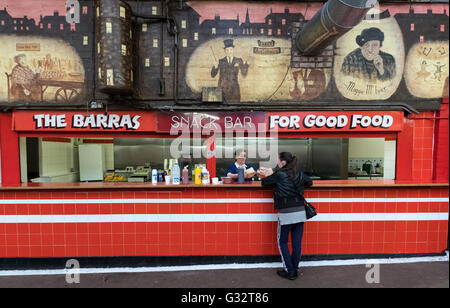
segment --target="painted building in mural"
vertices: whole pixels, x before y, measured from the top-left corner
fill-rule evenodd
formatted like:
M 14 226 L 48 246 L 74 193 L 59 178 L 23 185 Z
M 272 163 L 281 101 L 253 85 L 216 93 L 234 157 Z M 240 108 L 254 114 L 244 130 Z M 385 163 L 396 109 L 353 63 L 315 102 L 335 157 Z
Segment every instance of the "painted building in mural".
M 320 7 L 321 3 L 293 3 L 197 2 L 171 3 L 168 13 L 177 21 L 177 37 L 165 29 L 165 25 L 140 18 L 133 18 L 133 41 L 136 49 L 133 53 L 133 98 L 151 106 L 154 100 L 201 102 L 204 88 L 222 87 L 223 103 L 252 104 L 273 102 L 276 106 L 295 103 L 302 105 L 317 102 L 338 103 L 342 101 L 364 102 L 375 101 L 383 103 L 408 99 L 411 106 L 420 101 L 420 109 L 427 105 L 422 99 L 434 99 L 448 95 L 448 37 L 449 31 L 448 4 L 422 5 L 385 4 L 372 9 L 360 24 L 319 55 L 312 57 L 301 56 L 293 44 L 295 35 Z M 95 34 L 95 2 L 86 0 L 79 3 L 80 23 L 67 23 L 63 1 L 55 1 L 52 12 L 48 10 L 32 17 L 20 9 L 5 5 L 0 11 L 0 39 L 4 48 L 0 61 L 1 75 L 0 101 L 10 104 L 30 102 L 82 105 L 88 100 L 108 98 L 95 89 L 96 81 L 107 76 L 107 72 L 99 69 L 96 55 L 100 46 Z M 127 1 L 135 15 L 160 16 L 165 14 L 159 1 Z M 368 47 L 364 44 L 369 40 L 376 41 L 377 46 Z M 431 110 L 438 106 L 430 102 Z

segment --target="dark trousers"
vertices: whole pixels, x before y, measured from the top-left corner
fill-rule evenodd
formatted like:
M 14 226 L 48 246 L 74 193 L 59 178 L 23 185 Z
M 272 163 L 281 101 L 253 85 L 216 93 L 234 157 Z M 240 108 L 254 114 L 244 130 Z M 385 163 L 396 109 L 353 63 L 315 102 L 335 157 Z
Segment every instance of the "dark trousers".
M 295 274 L 298 272 L 299 264 L 301 256 L 301 245 L 303 233 L 304 222 L 288 225 L 282 225 L 278 222 L 278 243 L 281 256 L 284 268 L 290 274 Z M 292 250 L 292 254 L 291 254 L 288 246 L 289 234 L 291 234 Z

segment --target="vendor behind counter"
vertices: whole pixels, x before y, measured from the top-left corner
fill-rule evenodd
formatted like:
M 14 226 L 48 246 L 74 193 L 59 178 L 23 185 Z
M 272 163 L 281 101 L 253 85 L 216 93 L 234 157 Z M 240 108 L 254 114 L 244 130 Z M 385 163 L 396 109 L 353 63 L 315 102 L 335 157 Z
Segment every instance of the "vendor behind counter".
M 257 171 L 254 167 L 248 164 L 246 164 L 247 154 L 245 150 L 237 150 L 235 153 L 235 163 L 230 165 L 227 172 L 227 176 L 233 178 L 234 181 L 238 181 L 238 168 L 244 168 L 244 173 L 245 181 L 252 181 L 252 177 L 256 175 Z

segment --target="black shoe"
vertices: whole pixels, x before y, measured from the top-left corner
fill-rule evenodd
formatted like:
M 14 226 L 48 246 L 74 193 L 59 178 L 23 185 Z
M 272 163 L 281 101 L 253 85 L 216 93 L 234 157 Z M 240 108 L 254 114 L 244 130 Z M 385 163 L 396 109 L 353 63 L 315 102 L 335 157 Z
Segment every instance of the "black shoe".
M 293 280 L 297 279 L 298 275 L 296 274 L 290 274 L 284 270 L 280 270 L 276 272 L 278 273 L 277 274 L 281 277 L 286 279 Z

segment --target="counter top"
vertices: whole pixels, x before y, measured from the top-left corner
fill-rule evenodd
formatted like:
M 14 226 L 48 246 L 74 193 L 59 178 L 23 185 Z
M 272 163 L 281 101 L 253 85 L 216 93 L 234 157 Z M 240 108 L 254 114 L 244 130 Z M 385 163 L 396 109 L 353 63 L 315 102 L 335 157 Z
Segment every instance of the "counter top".
M 100 189 L 104 190 L 127 189 L 174 189 L 197 188 L 229 188 L 234 189 L 241 188 L 270 189 L 270 187 L 265 188 L 261 186 L 261 182 L 254 182 L 242 184 L 195 185 L 193 184 L 167 185 L 164 183 L 159 183 L 155 185 L 150 183 L 133 183 L 123 182 L 111 183 L 94 182 L 90 183 L 27 183 L 14 186 L 0 186 L 0 191 L 35 190 L 91 190 Z M 427 182 L 387 180 L 332 180 L 328 181 L 314 181 L 313 188 L 325 188 L 370 187 L 448 187 L 450 183 L 433 181 Z

